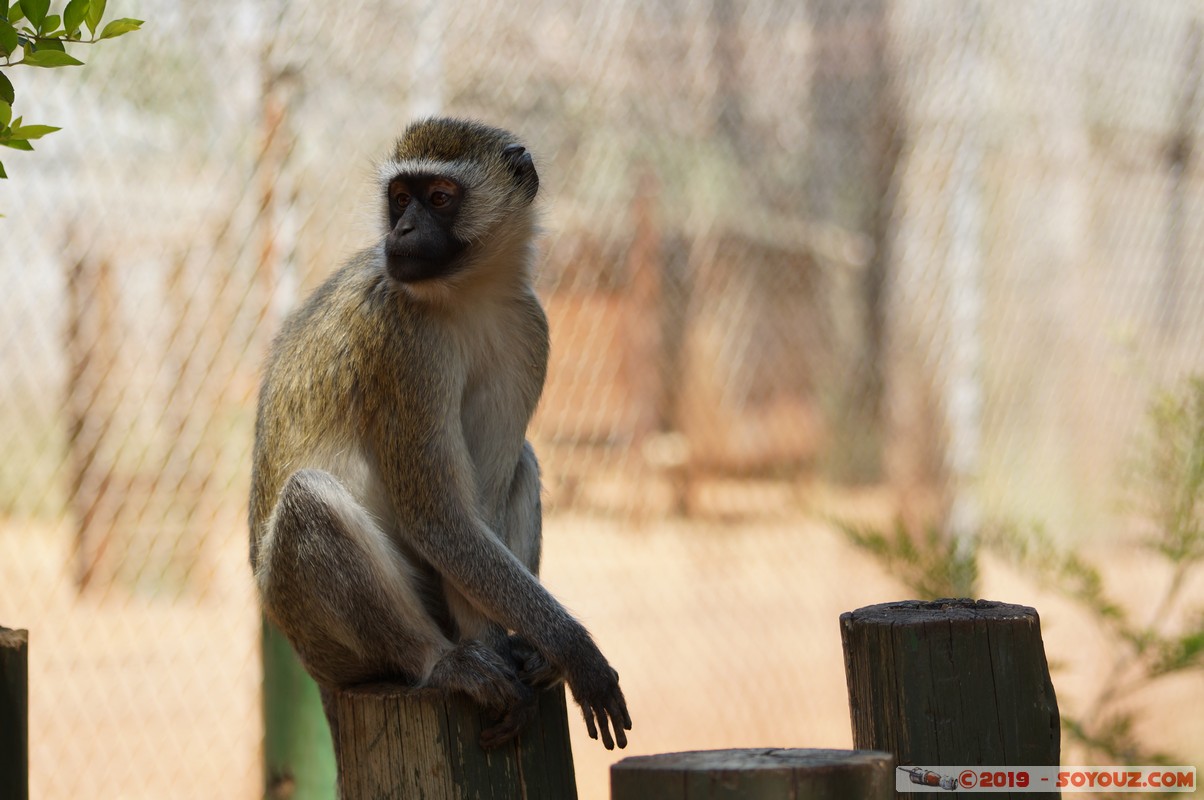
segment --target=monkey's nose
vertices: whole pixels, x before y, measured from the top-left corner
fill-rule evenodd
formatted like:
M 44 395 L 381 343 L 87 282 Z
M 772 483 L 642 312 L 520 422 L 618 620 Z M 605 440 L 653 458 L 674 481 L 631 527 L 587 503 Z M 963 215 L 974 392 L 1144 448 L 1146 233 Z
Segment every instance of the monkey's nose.
M 415 230 L 415 224 L 408 222 L 403 222 L 395 229 L 398 234 L 399 235 L 403 236 L 408 234 Z

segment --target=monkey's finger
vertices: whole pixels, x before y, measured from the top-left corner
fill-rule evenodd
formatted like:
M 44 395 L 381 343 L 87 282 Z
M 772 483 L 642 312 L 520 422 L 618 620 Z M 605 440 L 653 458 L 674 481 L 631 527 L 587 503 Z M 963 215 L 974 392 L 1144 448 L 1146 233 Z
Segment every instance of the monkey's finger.
M 587 706 L 582 705 L 582 710 L 587 727 L 587 731 L 591 739 L 598 739 L 598 733 L 593 716 L 593 711 Z
M 620 696 L 616 698 L 612 698 L 607 710 L 614 728 L 616 736 L 620 742 L 620 747 L 624 746 L 625 738 L 624 730 L 630 730 L 632 726 L 630 717 L 628 713 L 624 699 Z
M 625 698 L 620 688 L 617 685 L 613 687 L 606 700 L 606 709 L 617 728 L 621 726 L 627 730 L 631 730 L 631 719 L 629 715 Z
M 619 675 L 612 667 L 611 671 L 613 676 L 614 682 L 610 708 L 612 720 L 616 722 L 621 720 L 623 728 L 630 730 L 632 726 L 631 719 L 627 709 L 626 702 L 621 689 L 618 685 Z M 621 715 L 613 713 L 616 709 L 621 711 Z
M 480 734 L 479 743 L 483 749 L 489 750 L 499 746 L 514 738 L 519 732 L 515 729 L 506 725 L 498 725 L 485 730 Z
M 627 741 L 624 729 L 626 710 L 622 696 L 619 694 L 610 696 L 606 701 L 605 710 L 614 733 L 615 738 L 620 748 L 625 748 Z
M 610 729 L 608 716 L 604 705 L 598 703 L 593 707 L 595 716 L 597 717 L 598 725 L 604 747 L 608 750 L 613 750 L 615 745 Z
M 613 727 L 617 746 L 621 749 L 625 748 L 627 744 L 627 738 L 624 730 L 621 726 L 619 719 L 612 714 L 611 717 L 611 723 Z
M 528 699 L 523 701 L 517 706 L 510 709 L 502 719 L 490 727 L 482 731 L 479 742 L 484 749 L 491 749 L 501 745 L 515 738 L 534 718 L 536 712 L 533 695 Z

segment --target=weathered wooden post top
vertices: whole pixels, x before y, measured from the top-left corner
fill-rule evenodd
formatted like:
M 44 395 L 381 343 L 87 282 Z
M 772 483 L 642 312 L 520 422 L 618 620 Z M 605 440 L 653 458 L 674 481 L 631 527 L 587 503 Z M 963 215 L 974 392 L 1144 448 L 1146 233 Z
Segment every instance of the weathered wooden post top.
M 760 748 L 747 749 L 685 752 L 626 758 L 611 767 L 612 800 L 784 800 L 888 800 L 894 797 L 893 760 L 889 753 L 862 751 Z
M 1039 616 L 1033 608 L 985 600 L 947 599 L 932 601 L 908 601 L 874 605 L 843 614 L 840 619 L 854 746 L 892 752 L 900 766 L 1057 766 L 1060 754 L 1060 725 L 1057 704 L 1041 637 Z

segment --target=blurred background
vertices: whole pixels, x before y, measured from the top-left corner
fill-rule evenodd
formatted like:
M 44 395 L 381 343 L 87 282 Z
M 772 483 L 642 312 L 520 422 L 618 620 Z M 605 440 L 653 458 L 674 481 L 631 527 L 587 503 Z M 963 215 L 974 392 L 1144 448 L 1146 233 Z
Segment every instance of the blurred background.
M 626 753 L 605 753 L 572 717 L 581 797 L 606 797 L 608 765 L 622 755 L 734 746 L 849 747 L 850 739 L 837 615 L 861 605 L 949 590 L 1038 607 L 1067 729 L 1065 764 L 1162 753 L 1185 765 L 1204 758 L 1204 704 L 1201 539 L 1204 434 L 1191 433 L 1204 393 L 1187 380 L 1204 370 L 1204 175 L 1200 162 L 1203 3 L 1193 0 L 751 0 L 436 2 L 432 0 L 211 0 L 205 3 L 111 0 L 108 15 L 146 19 L 144 30 L 81 52 L 86 68 L 10 71 L 26 119 L 64 127 L 30 154 L 6 151 L 0 206 L 0 625 L 30 628 L 32 797 L 255 798 L 262 791 L 259 622 L 247 561 L 245 510 L 258 367 L 280 319 L 348 254 L 378 236 L 372 165 L 412 117 L 440 113 L 473 116 L 519 132 L 537 158 L 545 224 L 538 285 L 553 327 L 549 380 L 531 434 L 545 470 L 545 581 L 587 624 L 621 674 L 635 724 Z M 1186 471 L 1173 520 L 1141 488 L 1134 463 L 1165 450 Z M 946 565 L 973 555 L 972 578 L 941 582 Z M 978 547 L 1000 530 L 1041 547 Z

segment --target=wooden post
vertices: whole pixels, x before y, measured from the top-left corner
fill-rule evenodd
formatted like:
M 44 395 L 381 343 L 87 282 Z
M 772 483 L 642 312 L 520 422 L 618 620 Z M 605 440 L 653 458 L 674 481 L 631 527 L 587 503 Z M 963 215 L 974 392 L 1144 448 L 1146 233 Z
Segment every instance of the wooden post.
M 980 600 L 950 599 L 929 602 L 911 601 L 874 605 L 840 615 L 854 746 L 892 752 L 901 766 L 1057 766 L 1060 754 L 1059 714 L 1042 642 L 1037 611 L 1028 607 Z
M 487 714 L 465 697 L 438 692 L 417 692 L 394 686 L 380 685 L 333 692 L 330 705 L 341 800 L 363 800 L 421 798 L 428 800 L 573 800 L 577 798 L 563 685 L 539 693 L 536 716 L 513 743 L 485 751 L 477 744 L 482 728 L 490 722 Z
M 0 800 L 29 800 L 28 770 L 28 632 L 24 630 L 13 630 L 0 626 Z
M 689 752 L 626 758 L 611 767 L 611 800 L 773 800 L 828 800 L 834 798 L 856 798 L 860 800 L 893 800 L 895 784 L 890 754 L 881 752 L 803 749 L 743 749 Z

